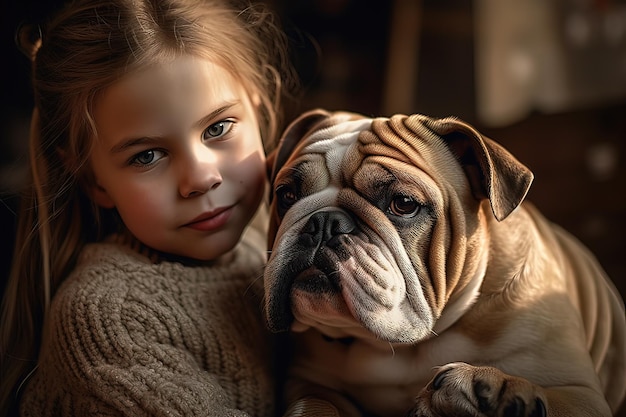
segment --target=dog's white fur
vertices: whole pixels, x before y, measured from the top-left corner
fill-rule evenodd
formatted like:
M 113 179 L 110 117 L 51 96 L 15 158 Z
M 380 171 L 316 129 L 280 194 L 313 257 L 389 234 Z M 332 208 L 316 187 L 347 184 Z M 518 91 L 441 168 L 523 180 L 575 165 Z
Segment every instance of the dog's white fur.
M 610 416 L 622 400 L 626 389 L 626 327 L 623 303 L 593 256 L 574 238 L 548 221 L 528 203 L 522 204 L 533 175 L 505 150 L 456 118 L 434 119 L 419 115 L 372 119 L 351 113 L 317 110 L 304 114 L 287 129 L 280 146 L 274 154 L 272 221 L 269 238 L 272 251 L 265 273 L 266 305 L 269 326 L 276 331 L 291 329 L 293 340 L 286 397 L 291 415 L 314 415 L 322 398 L 337 415 L 419 416 L 498 416 L 516 413 L 521 416 Z M 417 201 L 421 206 L 413 213 L 403 213 Z M 399 207 L 400 215 L 388 211 Z

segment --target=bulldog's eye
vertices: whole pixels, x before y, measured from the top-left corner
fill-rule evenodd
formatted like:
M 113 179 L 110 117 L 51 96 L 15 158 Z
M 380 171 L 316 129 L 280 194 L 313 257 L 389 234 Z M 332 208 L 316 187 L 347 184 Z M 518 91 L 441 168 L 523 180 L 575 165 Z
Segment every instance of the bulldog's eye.
M 404 217 L 413 217 L 420 211 L 421 205 L 411 197 L 403 195 L 395 195 L 391 201 L 388 210 L 389 212 L 397 216 Z
M 287 184 L 277 186 L 275 193 L 276 195 L 276 200 L 278 205 L 281 210 L 285 211 L 297 202 L 298 198 L 292 186 Z

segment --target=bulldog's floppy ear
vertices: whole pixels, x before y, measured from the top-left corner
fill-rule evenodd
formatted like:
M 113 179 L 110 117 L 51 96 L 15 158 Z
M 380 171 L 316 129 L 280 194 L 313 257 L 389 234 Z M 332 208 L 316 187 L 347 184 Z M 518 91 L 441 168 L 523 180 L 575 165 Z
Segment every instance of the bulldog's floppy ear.
M 521 204 L 528 192 L 533 179 L 532 172 L 503 147 L 494 141 L 484 136 L 467 123 L 452 117 L 441 119 L 431 119 L 425 122 L 428 128 L 443 138 L 446 143 L 459 160 L 470 182 L 475 197 L 479 199 L 488 198 L 493 212 L 498 221 L 504 220 L 513 210 Z
M 314 109 L 302 114 L 288 125 L 283 134 L 276 149 L 275 149 L 267 156 L 268 176 L 271 185 L 273 184 L 278 171 L 284 164 L 296 146 L 306 135 L 311 129 L 322 121 L 330 117 L 331 113 L 323 109 Z

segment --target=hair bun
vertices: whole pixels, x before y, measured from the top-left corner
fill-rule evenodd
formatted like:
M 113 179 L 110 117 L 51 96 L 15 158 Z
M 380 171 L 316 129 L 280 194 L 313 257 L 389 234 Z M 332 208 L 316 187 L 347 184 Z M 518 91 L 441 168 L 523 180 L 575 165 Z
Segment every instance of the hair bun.
M 42 30 L 40 25 L 22 22 L 18 27 L 15 34 L 15 41 L 18 48 L 24 55 L 32 61 L 34 61 L 37 53 L 42 43 Z

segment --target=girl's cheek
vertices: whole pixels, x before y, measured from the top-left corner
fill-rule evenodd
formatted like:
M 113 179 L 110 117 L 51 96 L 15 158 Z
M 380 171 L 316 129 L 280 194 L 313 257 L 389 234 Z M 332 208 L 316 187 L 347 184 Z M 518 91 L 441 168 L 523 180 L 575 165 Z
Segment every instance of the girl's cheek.
M 265 182 L 266 175 L 265 170 L 265 159 L 262 157 L 257 155 L 256 159 L 252 157 L 242 169 L 243 170 L 245 169 L 247 173 L 246 177 L 254 184 L 259 184 Z
M 241 183 L 251 182 L 256 183 L 265 180 L 265 157 L 263 152 L 256 151 L 241 158 L 238 162 L 231 160 L 226 162 L 222 165 L 226 171 Z

